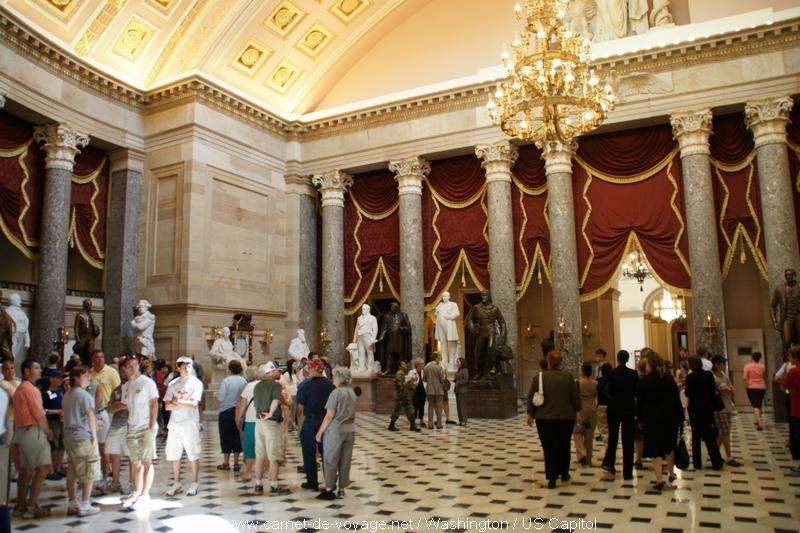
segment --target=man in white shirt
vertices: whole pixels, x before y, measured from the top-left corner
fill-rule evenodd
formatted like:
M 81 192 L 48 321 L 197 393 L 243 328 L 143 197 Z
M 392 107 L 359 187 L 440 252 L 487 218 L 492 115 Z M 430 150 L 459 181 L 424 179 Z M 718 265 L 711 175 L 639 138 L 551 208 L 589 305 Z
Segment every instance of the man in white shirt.
M 152 485 L 154 473 L 151 462 L 156 458 L 155 445 L 155 436 L 157 429 L 158 405 L 158 392 L 155 382 L 146 375 L 141 374 L 139 356 L 132 356 L 127 358 L 125 362 L 126 372 L 130 379 L 122 387 L 122 401 L 128 409 L 128 430 L 126 441 L 129 451 L 129 457 L 132 467 L 132 474 L 134 485 L 134 491 L 130 496 L 123 500 L 123 508 L 129 508 L 135 505 L 140 506 L 146 505 L 150 498 L 149 493 Z
M 712 371 L 713 366 L 709 358 L 709 354 L 707 348 L 703 347 L 699 347 L 697 351 L 697 356 L 700 358 L 702 366 L 702 370 L 707 371 Z
M 198 378 L 192 375 L 193 362 L 191 357 L 183 356 L 178 358 L 176 366 L 179 373 L 179 377 L 171 381 L 168 385 L 164 398 L 165 409 L 171 412 L 168 428 L 168 433 L 165 450 L 167 460 L 172 462 L 174 482 L 165 494 L 173 496 L 183 491 L 180 481 L 181 469 L 181 460 L 184 449 L 190 463 L 192 478 L 192 482 L 187 493 L 188 497 L 196 495 L 198 490 L 199 468 L 199 460 L 201 452 L 201 446 L 199 404 L 202 398 L 203 384 Z

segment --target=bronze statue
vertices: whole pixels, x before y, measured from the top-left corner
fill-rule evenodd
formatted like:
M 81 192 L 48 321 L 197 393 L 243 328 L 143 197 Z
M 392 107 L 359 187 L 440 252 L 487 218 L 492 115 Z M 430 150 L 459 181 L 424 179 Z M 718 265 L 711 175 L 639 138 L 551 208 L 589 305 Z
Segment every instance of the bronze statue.
M 770 305 L 770 312 L 774 328 L 780 333 L 782 341 L 782 350 L 781 357 L 785 358 L 789 347 L 793 344 L 800 343 L 800 287 L 797 283 L 795 268 L 787 268 L 784 274 L 786 282 L 775 289 Z
M 396 373 L 401 361 L 409 362 L 411 358 L 411 326 L 407 315 L 401 311 L 398 302 L 392 302 L 388 313 L 384 315 L 382 324 L 376 341 L 376 345 L 382 345 L 386 368 L 385 375 L 392 375 Z
M 5 312 L 5 308 L 0 304 L 0 358 L 4 359 L 8 358 L 13 360 L 13 353 L 12 349 L 13 345 L 13 338 L 15 327 L 14 323 L 11 317 Z M 0 291 L 0 300 L 2 297 L 2 291 Z
M 482 291 L 481 296 L 481 302 L 472 308 L 467 317 L 467 325 L 470 331 L 475 337 L 474 355 L 477 366 L 477 380 L 489 379 L 493 375 L 506 373 L 505 363 L 510 357 L 506 346 L 507 328 L 501 312 L 492 302 L 489 291 Z
M 95 323 L 92 314 L 92 302 L 88 299 L 84 299 L 82 306 L 82 311 L 77 314 L 74 321 L 75 343 L 73 347 L 73 352 L 79 354 L 83 365 L 88 367 L 91 366 L 91 355 L 94 350 L 94 344 L 95 340 L 100 334 L 100 329 Z

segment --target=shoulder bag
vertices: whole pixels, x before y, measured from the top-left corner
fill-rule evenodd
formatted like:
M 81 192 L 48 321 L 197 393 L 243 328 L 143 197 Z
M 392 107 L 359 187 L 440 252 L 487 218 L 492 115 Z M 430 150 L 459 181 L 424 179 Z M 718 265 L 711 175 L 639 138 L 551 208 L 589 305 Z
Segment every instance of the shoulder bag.
M 536 407 L 542 406 L 544 402 L 543 383 L 543 372 L 540 370 L 538 380 L 538 390 L 534 394 L 532 400 L 533 405 Z

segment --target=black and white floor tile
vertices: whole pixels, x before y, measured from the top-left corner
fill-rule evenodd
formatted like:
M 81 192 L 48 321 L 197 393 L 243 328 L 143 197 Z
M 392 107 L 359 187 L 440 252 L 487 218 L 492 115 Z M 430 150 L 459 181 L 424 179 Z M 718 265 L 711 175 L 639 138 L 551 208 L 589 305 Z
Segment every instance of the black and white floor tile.
M 290 449 L 280 478 L 292 493 L 281 496 L 254 495 L 251 484 L 241 483 L 238 473 L 215 470 L 220 458 L 215 422 L 205 421 L 200 492 L 195 496 L 165 497 L 171 478 L 170 465 L 161 459 L 157 464 L 152 504 L 148 510 L 124 511 L 114 498 L 98 498 L 102 513 L 86 520 L 67 516 L 64 482 L 47 482 L 41 501 L 53 511 L 52 517 L 38 521 L 13 519 L 13 531 L 43 532 L 157 532 L 174 531 L 227 533 L 237 531 L 378 531 L 382 523 L 386 531 L 531 531 L 603 529 L 623 532 L 662 531 L 790 532 L 800 530 L 800 476 L 789 472 L 792 464 L 786 444 L 786 424 L 769 424 L 764 432 L 755 431 L 751 415 L 743 412 L 733 418 L 734 453 L 745 466 L 720 471 L 681 472 L 673 488 L 659 493 L 651 489 L 652 470 L 637 471 L 635 481 L 607 480 L 600 469 L 575 466 L 571 482 L 551 491 L 534 482 L 543 478 L 543 456 L 533 429 L 526 427 L 523 416 L 508 420 L 471 420 L 467 428 L 448 424 L 444 430 L 408 431 L 404 421 L 401 432 L 387 432 L 388 417 L 359 412 L 351 487 L 344 498 L 326 502 L 315 498 L 316 493 L 300 489 L 300 450 L 296 432 L 290 435 Z M 597 443 L 594 456 L 602 454 Z

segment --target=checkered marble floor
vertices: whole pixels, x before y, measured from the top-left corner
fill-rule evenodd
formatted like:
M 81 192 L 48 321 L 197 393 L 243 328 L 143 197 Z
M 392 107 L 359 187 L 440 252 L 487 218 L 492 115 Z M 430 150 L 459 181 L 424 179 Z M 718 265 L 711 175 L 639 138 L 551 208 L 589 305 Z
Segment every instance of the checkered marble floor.
M 654 474 L 649 470 L 637 472 L 635 481 L 607 480 L 599 468 L 581 468 L 575 463 L 571 482 L 549 491 L 533 481 L 543 479 L 543 455 L 534 431 L 525 425 L 523 415 L 511 420 L 471 420 L 467 427 L 449 425 L 443 430 L 387 432 L 388 417 L 359 412 L 351 485 L 344 499 L 322 501 L 299 487 L 305 477 L 295 472 L 301 458 L 296 433 L 291 434 L 288 461 L 281 474 L 282 482 L 292 490 L 288 495 L 274 497 L 253 495 L 252 485 L 239 482 L 239 473 L 217 471 L 214 467 L 220 460 L 215 422 L 205 422 L 200 493 L 196 496 L 165 497 L 171 475 L 169 463 L 158 461 L 151 510 L 124 510 L 110 498 L 97 500 L 103 511 L 90 519 L 67 518 L 64 482 L 47 482 L 41 501 L 53 511 L 52 517 L 38 521 L 13 519 L 13 531 L 60 532 L 180 531 L 225 533 L 236 531 L 378 531 L 383 522 L 385 531 L 511 531 L 600 528 L 618 532 L 723 530 L 729 532 L 800 531 L 800 476 L 791 474 L 785 424 L 769 424 L 764 432 L 756 432 L 750 413 L 735 415 L 733 429 L 734 453 L 745 466 L 721 471 L 681 472 L 674 488 L 660 493 L 649 489 Z

